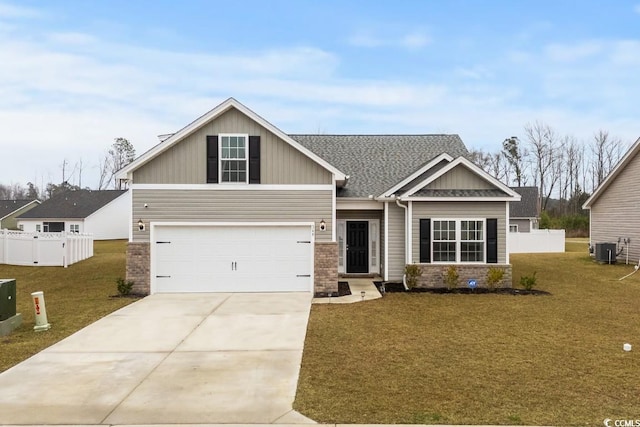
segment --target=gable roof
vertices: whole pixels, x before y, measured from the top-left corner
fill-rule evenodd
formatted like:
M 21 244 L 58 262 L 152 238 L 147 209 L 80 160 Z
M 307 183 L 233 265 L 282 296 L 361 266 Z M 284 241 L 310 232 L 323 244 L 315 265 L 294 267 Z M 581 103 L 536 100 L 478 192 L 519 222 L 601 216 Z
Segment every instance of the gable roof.
M 614 181 L 617 177 L 625 168 L 640 152 L 640 137 L 630 148 L 627 152 L 614 168 L 583 205 L 583 209 L 589 209 Z
M 143 154 L 121 170 L 117 172 L 117 179 L 126 179 L 128 175 L 160 154 L 176 144 L 211 121 L 233 108 L 238 110 L 314 161 L 335 175 L 337 181 L 342 182 L 346 180 L 346 175 L 335 166 L 300 144 L 289 136 L 257 114 L 233 98 L 228 99 L 177 132 L 173 134 L 161 135 L 161 142 Z
M 43 202 L 38 206 L 16 217 L 20 219 L 79 218 L 79 219 L 87 217 L 117 198 L 128 190 L 104 190 L 100 191 L 82 190 L 68 191 L 57 195 Z
M 521 200 L 517 202 L 512 202 L 510 205 L 510 218 L 536 218 L 539 216 L 538 211 L 538 186 L 527 186 L 525 187 L 511 187 L 511 189 L 521 195 Z
M 401 198 L 420 199 L 422 200 L 434 198 L 442 200 L 442 198 L 449 198 L 453 199 L 460 198 L 479 200 L 489 197 L 510 200 L 520 200 L 520 195 L 489 174 L 467 158 L 461 156 L 451 161 L 442 167 L 439 167 L 435 172 L 430 174 L 420 181 L 416 180 L 411 188 L 405 190 L 400 196 Z M 458 167 L 466 168 L 474 175 L 490 184 L 494 188 L 488 189 L 427 189 L 426 186 Z
M 458 135 L 431 134 L 423 135 L 294 135 L 290 137 L 349 175 L 348 185 L 338 190 L 337 197 L 350 197 L 365 198 L 370 195 L 379 196 L 406 180 L 411 178 L 418 170 L 443 153 L 455 157 L 468 155 L 468 151 Z
M 0 220 L 1 220 L 11 215 L 17 211 L 23 208 L 32 203 L 41 203 L 37 200 L 30 200 L 26 199 L 14 200 L 8 200 L 0 200 Z

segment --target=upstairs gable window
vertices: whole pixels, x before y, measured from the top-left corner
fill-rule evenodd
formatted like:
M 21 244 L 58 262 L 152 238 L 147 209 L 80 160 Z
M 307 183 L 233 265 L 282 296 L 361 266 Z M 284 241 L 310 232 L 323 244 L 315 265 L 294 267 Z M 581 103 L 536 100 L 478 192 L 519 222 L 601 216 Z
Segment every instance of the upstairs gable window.
M 247 135 L 220 135 L 220 157 L 221 161 L 220 180 L 221 183 L 247 183 L 247 166 L 248 160 L 247 139 Z
M 261 171 L 260 162 L 261 155 L 259 135 L 235 134 L 220 134 L 216 135 L 207 135 L 206 140 L 206 183 L 223 183 L 260 184 Z

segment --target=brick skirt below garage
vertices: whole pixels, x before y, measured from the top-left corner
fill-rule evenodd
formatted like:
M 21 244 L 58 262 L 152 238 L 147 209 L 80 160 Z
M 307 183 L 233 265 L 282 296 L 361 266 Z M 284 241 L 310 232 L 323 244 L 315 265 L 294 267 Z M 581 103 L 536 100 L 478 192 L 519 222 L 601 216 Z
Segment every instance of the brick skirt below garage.
M 337 242 L 316 242 L 314 254 L 314 291 L 317 296 L 337 295 L 338 291 L 338 246 Z
M 315 279 L 314 284 L 314 291 L 316 295 L 322 295 L 337 294 L 338 290 L 338 273 L 337 269 L 338 261 L 338 244 L 335 242 L 316 242 L 314 250 L 314 275 Z M 126 275 L 126 280 L 135 282 L 132 291 L 133 293 L 147 295 L 150 293 L 150 244 L 146 242 L 129 242 L 127 246 Z
M 150 244 L 146 242 L 129 242 L 127 245 L 126 268 L 126 280 L 135 282 L 132 291 L 133 293 L 147 295 L 150 293 Z
M 490 268 L 498 268 L 503 270 L 504 274 L 503 278 L 497 287 L 512 288 L 512 266 L 509 264 L 484 264 L 468 265 L 458 264 L 455 265 L 459 278 L 458 287 L 468 287 L 468 280 L 475 280 L 478 287 L 487 287 L 487 274 Z M 426 288 L 439 288 L 446 287 L 445 277 L 450 266 L 439 264 L 418 264 L 422 270 L 422 275 L 419 277 L 417 287 Z

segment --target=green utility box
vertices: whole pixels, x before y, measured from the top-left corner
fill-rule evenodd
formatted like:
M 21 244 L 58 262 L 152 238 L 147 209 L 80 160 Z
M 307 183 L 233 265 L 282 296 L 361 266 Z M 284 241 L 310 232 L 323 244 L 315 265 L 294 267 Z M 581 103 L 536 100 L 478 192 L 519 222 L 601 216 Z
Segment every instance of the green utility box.
M 6 320 L 16 315 L 16 279 L 0 279 L 0 321 Z

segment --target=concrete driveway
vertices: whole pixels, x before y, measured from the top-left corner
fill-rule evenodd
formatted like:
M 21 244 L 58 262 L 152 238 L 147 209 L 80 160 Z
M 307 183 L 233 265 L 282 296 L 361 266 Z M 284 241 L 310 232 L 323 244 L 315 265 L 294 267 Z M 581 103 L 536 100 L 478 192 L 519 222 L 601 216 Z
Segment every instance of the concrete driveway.
M 152 295 L 115 312 L 16 366 L 0 374 L 0 424 L 189 424 L 222 423 L 313 423 L 292 409 L 294 400 L 312 295 L 305 293 L 248 293 L 244 294 L 172 294 Z

